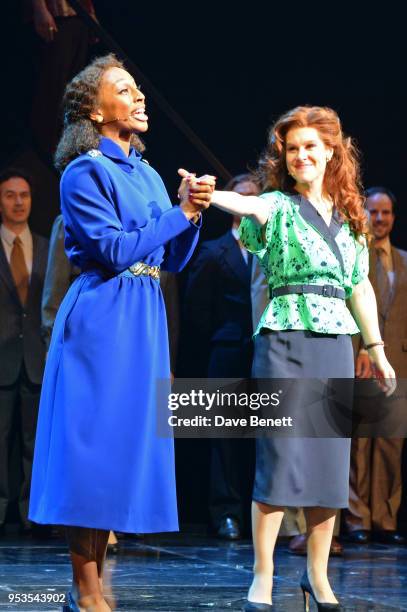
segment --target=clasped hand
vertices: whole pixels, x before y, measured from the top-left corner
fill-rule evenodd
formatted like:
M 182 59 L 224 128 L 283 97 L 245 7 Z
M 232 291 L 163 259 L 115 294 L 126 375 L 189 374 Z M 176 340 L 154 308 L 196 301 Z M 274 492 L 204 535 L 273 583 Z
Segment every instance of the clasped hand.
M 190 173 L 184 169 L 179 169 L 178 173 L 182 178 L 178 193 L 181 208 L 188 218 L 192 219 L 209 207 L 211 200 L 212 194 L 215 188 L 216 182 L 216 177 L 209 175 L 204 175 L 200 177 L 196 177 L 195 173 Z
M 394 370 L 388 362 L 383 350 L 381 346 L 371 351 L 372 355 L 369 355 L 365 353 L 359 353 L 356 360 L 355 376 L 361 379 L 374 378 L 383 392 L 388 397 L 393 394 L 397 387 L 396 376 Z

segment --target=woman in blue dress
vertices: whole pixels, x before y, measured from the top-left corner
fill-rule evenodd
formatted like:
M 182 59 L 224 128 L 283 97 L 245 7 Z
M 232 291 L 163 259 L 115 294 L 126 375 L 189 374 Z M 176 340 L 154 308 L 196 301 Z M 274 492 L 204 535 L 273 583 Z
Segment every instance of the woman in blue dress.
M 83 271 L 67 293 L 56 318 L 44 376 L 36 441 L 30 504 L 30 520 L 40 523 L 65 525 L 73 568 L 73 589 L 70 595 L 70 609 L 100 611 L 111 610 L 102 595 L 101 578 L 109 530 L 142 533 L 178 530 L 174 463 L 173 439 L 156 437 L 156 385 L 158 379 L 168 379 L 170 375 L 165 309 L 159 283 L 159 266 L 176 273 L 187 263 L 197 243 L 201 210 L 208 205 L 212 188 L 201 183 L 191 190 L 191 180 L 184 179 L 179 190 L 180 205 L 172 206 L 160 176 L 141 158 L 142 144 L 137 135 L 148 129 L 144 97 L 131 76 L 113 55 L 95 60 L 67 85 L 64 101 L 64 131 L 56 152 L 56 165 L 63 173 L 61 181 L 61 204 L 66 233 L 65 248 L 70 261 Z

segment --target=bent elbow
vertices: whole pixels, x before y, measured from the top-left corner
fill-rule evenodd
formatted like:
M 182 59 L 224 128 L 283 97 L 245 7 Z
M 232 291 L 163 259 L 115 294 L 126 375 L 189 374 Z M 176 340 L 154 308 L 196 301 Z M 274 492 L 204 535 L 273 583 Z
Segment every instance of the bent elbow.
M 102 240 L 97 240 L 95 245 L 96 255 L 97 259 L 107 268 L 113 272 L 120 273 L 135 263 L 139 260 L 137 250 L 126 248 L 123 231 L 122 234 L 110 237 L 106 237 Z

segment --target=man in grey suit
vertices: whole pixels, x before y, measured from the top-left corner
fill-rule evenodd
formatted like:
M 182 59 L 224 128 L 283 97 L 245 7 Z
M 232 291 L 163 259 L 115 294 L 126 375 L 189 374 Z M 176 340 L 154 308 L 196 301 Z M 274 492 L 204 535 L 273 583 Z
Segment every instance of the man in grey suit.
M 37 415 L 44 364 L 45 348 L 41 336 L 41 297 L 47 260 L 48 240 L 29 231 L 28 219 L 31 209 L 31 186 L 29 178 L 20 170 L 8 169 L 0 173 L 0 324 L 0 529 L 4 526 L 10 495 L 10 459 L 16 438 L 14 434 L 19 434 L 19 442 L 22 478 L 19 500 L 19 508 L 23 531 L 29 532 L 28 504 Z
M 74 280 L 78 277 L 81 272 L 79 268 L 71 264 L 65 253 L 64 244 L 65 235 L 62 215 L 59 215 L 54 222 L 51 233 L 46 273 L 44 283 L 42 298 L 42 309 L 41 313 L 42 321 L 42 332 L 47 351 L 48 351 L 53 327 L 58 309 L 67 291 Z
M 349 511 L 346 515 L 346 523 L 351 541 L 361 544 L 368 543 L 371 538 L 387 544 L 404 544 L 406 539 L 397 531 L 397 515 L 401 502 L 402 489 L 401 458 L 404 439 L 390 438 L 356 438 L 352 439 L 351 458 Z M 384 187 L 371 187 L 366 193 L 374 241 L 370 249 L 370 268 L 369 277 L 376 295 L 381 333 L 386 346 L 386 353 L 399 379 L 407 379 L 407 318 L 406 313 L 407 291 L 407 252 L 396 248 L 391 244 L 390 236 L 395 220 L 395 198 L 391 191 Z M 356 377 L 367 378 L 372 376 L 369 357 L 360 345 L 356 361 Z

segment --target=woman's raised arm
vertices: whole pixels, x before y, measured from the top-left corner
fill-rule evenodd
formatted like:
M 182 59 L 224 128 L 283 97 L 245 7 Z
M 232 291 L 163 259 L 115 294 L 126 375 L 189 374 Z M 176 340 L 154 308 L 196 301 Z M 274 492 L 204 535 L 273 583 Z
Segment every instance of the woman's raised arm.
M 267 221 L 269 211 L 260 198 L 256 196 L 244 196 L 232 191 L 221 191 L 215 190 L 212 195 L 211 204 L 222 210 L 241 217 L 247 217 L 251 219 L 262 227 Z
M 264 206 L 264 202 L 256 196 L 243 196 L 235 192 L 229 191 L 222 191 L 214 190 L 212 194 L 211 204 L 220 209 L 231 214 L 241 217 L 248 217 L 261 226 L 267 222 L 269 210 Z M 199 178 L 183 169 L 178 170 L 179 175 L 189 182 L 192 193 L 194 189 L 194 183 L 203 184 L 214 185 L 216 178 L 210 175 L 204 175 Z

